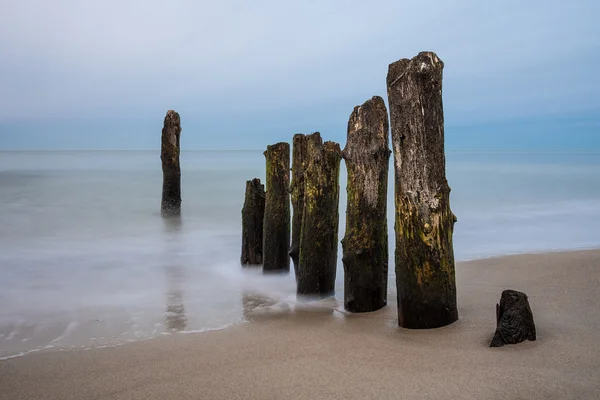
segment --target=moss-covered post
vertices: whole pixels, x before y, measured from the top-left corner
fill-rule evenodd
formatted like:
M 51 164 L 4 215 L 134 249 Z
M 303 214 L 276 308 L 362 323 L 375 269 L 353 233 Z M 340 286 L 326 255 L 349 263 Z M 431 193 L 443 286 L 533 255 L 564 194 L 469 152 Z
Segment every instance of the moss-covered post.
M 180 183 L 181 179 L 180 162 L 180 136 L 181 132 L 180 117 L 178 113 L 170 109 L 165 116 L 161 142 L 161 156 L 163 175 L 163 185 L 161 207 L 161 211 L 162 215 L 167 216 L 180 215 L 181 209 L 181 188 Z
M 349 119 L 347 134 L 347 143 L 343 153 L 348 175 L 347 192 L 346 230 L 342 243 L 345 280 L 344 293 L 344 305 L 346 310 L 352 312 L 368 312 L 377 310 L 387 305 L 388 259 L 387 202 L 388 170 L 390 152 L 388 142 L 389 130 L 387 110 L 383 98 L 376 96 L 359 106 L 355 107 Z
M 293 210 L 292 222 L 291 243 L 289 254 L 293 261 L 296 278 L 298 274 L 300 235 L 303 215 L 304 203 L 304 177 L 307 159 L 307 136 L 303 134 L 297 134 L 293 137 L 292 160 L 291 202 Z
M 412 59 L 402 59 L 389 66 L 387 81 L 395 171 L 396 280 L 398 296 L 398 322 L 401 327 L 418 329 L 442 327 L 458 320 L 456 298 L 455 269 L 452 240 L 453 227 L 456 220 L 449 203 L 450 191 L 445 174 L 444 129 L 442 89 L 443 62 L 433 52 L 422 52 Z
M 264 185 L 262 185 L 260 179 L 255 178 L 246 182 L 245 202 L 242 211 L 242 238 L 241 265 L 258 265 L 262 264 L 263 258 L 263 228 L 265 205 L 265 196 Z
M 340 145 L 330 141 L 323 143 L 320 134 L 316 132 L 307 136 L 307 162 L 305 171 L 304 200 L 304 205 L 299 247 L 299 261 L 297 279 L 297 293 L 303 295 L 313 295 L 326 296 L 335 293 L 335 284 L 338 242 L 339 200 L 339 176 L 341 157 Z
M 290 148 L 289 143 L 281 142 L 273 145 L 269 145 L 264 153 L 266 160 L 266 196 L 263 235 L 263 272 L 289 272 L 290 264 L 289 254 L 290 238 L 290 201 L 289 184 L 290 162 Z

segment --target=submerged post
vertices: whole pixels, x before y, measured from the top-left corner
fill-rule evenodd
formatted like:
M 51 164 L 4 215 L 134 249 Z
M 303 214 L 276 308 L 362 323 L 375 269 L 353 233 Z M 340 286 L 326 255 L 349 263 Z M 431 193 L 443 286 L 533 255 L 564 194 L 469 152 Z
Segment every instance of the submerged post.
M 246 182 L 245 202 L 242 211 L 242 239 L 241 264 L 260 265 L 263 261 L 263 227 L 265 207 L 265 196 L 264 185 L 261 184 L 260 179 L 255 178 Z
M 421 52 L 411 60 L 403 59 L 389 65 L 387 87 L 391 120 L 392 143 L 394 152 L 395 184 L 396 278 L 398 298 L 398 322 L 401 327 L 418 329 L 440 327 L 458 320 L 456 297 L 455 269 L 452 239 L 455 216 L 451 211 L 449 202 L 450 190 L 445 173 L 444 132 L 442 89 L 443 62 L 433 52 Z
M 266 160 L 266 196 L 263 235 L 263 272 L 289 272 L 290 263 L 289 259 L 290 233 L 290 204 L 289 181 L 290 159 L 290 147 L 288 143 L 282 142 L 273 145 L 269 145 L 264 153 Z
M 307 162 L 305 172 L 304 205 L 300 236 L 299 251 L 299 261 L 297 277 L 297 293 L 303 295 L 315 295 L 326 296 L 335 293 L 335 284 L 338 242 L 339 198 L 339 176 L 341 157 L 341 152 L 339 144 L 330 141 L 323 143 L 319 132 L 307 135 Z
M 161 213 L 165 216 L 179 215 L 181 211 L 181 190 L 180 183 L 181 179 L 180 162 L 180 135 L 181 131 L 180 118 L 179 114 L 173 110 L 169 110 L 165 117 L 162 132 L 161 156 L 163 175 L 163 185 L 161 207 Z
M 304 177 L 307 160 L 307 136 L 303 134 L 296 134 L 293 138 L 292 161 L 291 201 L 293 212 L 292 221 L 291 244 L 289 254 L 293 261 L 296 279 L 298 275 L 300 236 L 304 206 L 304 188 L 305 182 Z
M 388 261 L 387 200 L 388 169 L 390 152 L 388 142 L 389 131 L 387 110 L 383 98 L 376 96 L 359 106 L 355 107 L 348 121 L 347 143 L 343 153 L 348 175 L 347 192 L 346 233 L 342 241 L 345 278 L 344 295 L 344 308 L 351 312 L 368 312 L 378 310 L 387 304 Z

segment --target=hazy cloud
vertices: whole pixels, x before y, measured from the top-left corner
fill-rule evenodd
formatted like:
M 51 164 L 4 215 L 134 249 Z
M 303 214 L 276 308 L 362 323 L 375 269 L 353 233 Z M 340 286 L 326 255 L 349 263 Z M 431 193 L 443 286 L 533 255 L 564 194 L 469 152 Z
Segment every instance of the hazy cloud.
M 166 109 L 173 108 L 181 112 L 184 123 L 200 132 L 221 130 L 224 140 L 236 140 L 238 134 L 244 147 L 252 143 L 248 136 L 261 141 L 290 136 L 297 130 L 310 131 L 339 126 L 336 139 L 341 140 L 351 108 L 375 94 L 385 96 L 385 77 L 389 63 L 425 50 L 435 50 L 445 63 L 444 97 L 447 123 L 454 124 L 598 113 L 600 106 L 600 81 L 595 73 L 600 59 L 600 32 L 594 19 L 600 12 L 597 1 L 506 1 L 499 3 L 475 1 L 375 1 L 371 2 L 331 1 L 284 2 L 280 1 L 146 1 L 14 0 L 3 4 L 0 21 L 0 148 L 10 148 L 12 134 L 28 123 L 31 128 L 21 130 L 25 136 L 36 129 L 34 124 L 47 124 L 55 133 L 103 121 L 108 136 L 101 144 L 131 131 L 144 132 L 161 121 Z M 197 133 L 196 148 L 212 140 Z M 86 135 L 101 135 L 94 128 Z M 78 139 L 85 145 L 85 132 Z M 98 139 L 89 137 L 89 143 L 98 143 Z

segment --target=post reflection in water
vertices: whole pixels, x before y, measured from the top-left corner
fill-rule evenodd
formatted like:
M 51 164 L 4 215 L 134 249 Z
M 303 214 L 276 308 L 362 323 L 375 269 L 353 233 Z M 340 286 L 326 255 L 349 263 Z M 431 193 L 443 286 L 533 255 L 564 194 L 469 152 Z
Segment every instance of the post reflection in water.
M 163 217 L 165 229 L 167 236 L 166 250 L 168 262 L 165 266 L 165 272 L 167 280 L 166 302 L 165 325 L 167 330 L 176 332 L 186 330 L 187 326 L 187 321 L 183 299 L 183 291 L 181 286 L 185 276 L 184 267 L 177 262 L 178 247 L 180 246 L 182 223 L 181 216 Z

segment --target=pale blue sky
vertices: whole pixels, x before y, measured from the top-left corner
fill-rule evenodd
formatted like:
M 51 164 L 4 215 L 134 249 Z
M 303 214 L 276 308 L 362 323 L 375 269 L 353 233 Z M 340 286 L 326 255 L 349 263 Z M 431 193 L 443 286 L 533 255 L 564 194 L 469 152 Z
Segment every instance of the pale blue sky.
M 386 98 L 385 79 L 389 63 L 425 50 L 435 51 L 444 60 L 444 100 L 448 148 L 535 149 L 600 149 L 600 30 L 597 23 L 600 5 L 596 0 L 558 1 L 380 1 L 364 2 L 348 1 L 154 1 L 14 0 L 3 2 L 0 25 L 0 149 L 157 149 L 163 117 L 169 108 L 182 114 L 182 147 L 189 149 L 260 149 L 273 142 L 290 141 L 293 133 L 320 131 L 325 138 L 345 143 L 347 120 L 354 106 L 377 94 Z

